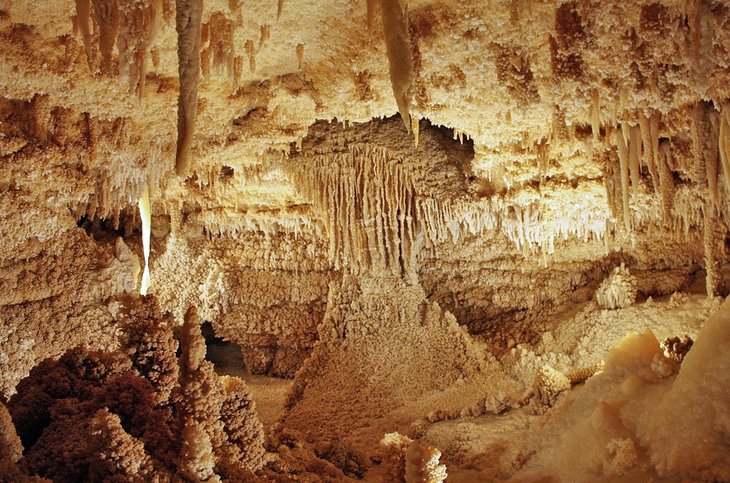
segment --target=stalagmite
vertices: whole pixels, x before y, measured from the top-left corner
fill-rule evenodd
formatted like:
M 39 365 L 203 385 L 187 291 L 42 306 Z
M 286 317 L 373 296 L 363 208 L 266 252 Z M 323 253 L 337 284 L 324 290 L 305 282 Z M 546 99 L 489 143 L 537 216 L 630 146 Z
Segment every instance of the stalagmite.
M 410 109 L 413 98 L 413 63 L 408 26 L 407 0 L 380 0 L 380 6 L 389 65 L 390 78 L 393 91 L 401 117 L 409 133 L 411 128 L 410 123 Z
M 447 467 L 438 463 L 442 453 L 438 449 L 417 443 L 413 443 L 405 450 L 405 483 L 440 483 L 447 479 Z
M 596 301 L 600 307 L 612 310 L 615 309 L 628 307 L 634 304 L 637 294 L 637 278 L 622 264 L 613 270 L 611 274 L 604 280 L 596 291 L 595 295 Z
M 198 88 L 200 68 L 200 54 L 201 26 L 203 7 L 203 0 L 176 0 L 176 26 L 178 37 L 178 67 L 180 86 L 180 90 L 178 102 L 178 135 L 175 170 L 179 176 L 186 176 L 190 167 L 190 151 L 194 134 L 196 114 L 198 101 Z
M 140 291 L 141 295 L 146 295 L 151 283 L 149 268 L 150 242 L 151 230 L 151 215 L 149 189 L 145 188 L 144 192 L 138 202 L 141 222 L 142 222 L 142 236 L 144 260 L 145 264 Z
M 179 361 L 181 380 L 189 379 L 199 369 L 205 358 L 206 352 L 206 346 L 201 332 L 200 323 L 200 318 L 195 307 L 189 307 L 185 314 L 180 337 L 180 345 L 181 353 Z

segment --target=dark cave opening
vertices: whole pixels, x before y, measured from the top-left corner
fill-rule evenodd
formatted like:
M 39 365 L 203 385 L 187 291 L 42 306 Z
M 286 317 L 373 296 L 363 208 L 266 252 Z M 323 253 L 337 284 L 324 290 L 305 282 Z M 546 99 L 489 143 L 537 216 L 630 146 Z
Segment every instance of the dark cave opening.
M 216 373 L 220 375 L 224 375 L 241 377 L 246 373 L 246 369 L 241 348 L 240 346 L 234 343 L 226 341 L 216 335 L 211 323 L 206 321 L 201 326 L 202 334 L 205 340 L 207 349 L 206 356 L 206 360 L 212 362 L 215 368 Z

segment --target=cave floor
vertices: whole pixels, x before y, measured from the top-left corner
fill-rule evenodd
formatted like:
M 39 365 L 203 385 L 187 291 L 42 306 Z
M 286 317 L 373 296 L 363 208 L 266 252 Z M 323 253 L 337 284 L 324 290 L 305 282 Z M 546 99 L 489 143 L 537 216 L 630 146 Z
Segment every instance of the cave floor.
M 608 351 L 631 332 L 641 333 L 650 329 L 659 341 L 667 337 L 687 335 L 695 339 L 708 315 L 715 310 L 714 303 L 706 298 L 702 277 L 698 277 L 696 282 L 686 291 L 686 297 L 661 296 L 649 301 L 641 301 L 628 308 L 615 310 L 600 310 L 591 302 L 566 309 L 549 324 L 554 329 L 543 334 L 543 340 L 534 347 L 528 348 L 519 345 L 503 356 L 501 361 L 506 370 L 527 372 L 544 363 L 563 371 L 589 366 L 603 359 Z M 499 413 L 437 422 L 431 425 L 422 438 L 427 444 L 441 449 L 443 455 L 441 461 L 448 466 L 449 481 L 457 482 L 490 481 L 501 479 L 521 479 L 516 471 L 524 465 L 528 467 L 534 452 L 552 443 L 543 430 L 549 420 L 559 418 L 560 424 L 569 427 L 591 417 L 591 413 L 549 412 L 543 415 L 533 415 L 527 406 Z M 585 384 L 579 384 L 562 395 L 561 399 L 576 400 L 582 391 L 588 391 Z M 651 475 L 634 472 L 626 475 L 616 475 L 615 481 L 637 481 L 633 478 L 645 479 Z
M 519 344 L 508 352 L 501 355 L 500 361 L 504 371 L 517 378 L 523 378 L 544 364 L 565 372 L 596 364 L 604 358 L 609 349 L 617 344 L 629 333 L 651 330 L 660 341 L 667 337 L 687 335 L 695 339 L 708 315 L 716 308 L 704 294 L 703 277 L 699 276 L 685 294 L 638 301 L 633 306 L 615 310 L 602 310 L 592 302 L 568 306 L 547 321 L 548 330 L 542 334 L 542 340 L 532 347 Z M 432 423 L 421 439 L 443 452 L 442 462 L 448 466 L 449 482 L 483 481 L 510 478 L 532 455 L 530 448 L 540 448 L 541 429 L 550 416 L 532 414 L 527 406 L 497 414 L 488 414 Z M 219 374 L 239 377 L 244 379 L 257 406 L 258 413 L 267 433 L 283 414 L 286 397 L 294 381 L 287 379 L 249 374 L 245 369 L 239 348 L 235 344 L 219 343 L 208 344 L 208 359 L 212 360 Z M 380 466 L 374 465 L 365 480 L 378 480 Z M 583 389 L 583 385 L 578 385 L 569 391 L 571 399 Z M 586 415 L 560 414 L 568 425 L 571 417 L 581 418 Z M 642 476 L 635 473 L 628 478 Z
M 222 376 L 235 376 L 244 380 L 256 404 L 257 412 L 267 434 L 272 426 L 282 415 L 287 394 L 294 381 L 289 379 L 250 374 L 245 368 L 240 349 L 236 344 L 220 341 L 208 341 L 206 359 L 213 362 L 216 372 Z

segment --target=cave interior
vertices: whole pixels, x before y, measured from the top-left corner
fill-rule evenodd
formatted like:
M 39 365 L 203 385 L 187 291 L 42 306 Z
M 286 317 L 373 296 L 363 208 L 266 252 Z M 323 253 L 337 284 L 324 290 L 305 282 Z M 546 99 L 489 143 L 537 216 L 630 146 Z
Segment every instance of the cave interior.
M 714 0 L 0 0 L 0 482 L 342 482 L 359 480 L 377 482 L 730 482 L 730 279 L 730 2 Z

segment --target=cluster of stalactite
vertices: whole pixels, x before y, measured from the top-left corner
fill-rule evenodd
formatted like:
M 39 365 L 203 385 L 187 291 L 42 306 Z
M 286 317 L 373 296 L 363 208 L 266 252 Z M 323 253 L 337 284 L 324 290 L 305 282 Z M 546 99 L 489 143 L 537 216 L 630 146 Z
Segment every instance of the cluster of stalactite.
M 609 154 L 604 181 L 606 186 L 608 203 L 617 227 L 626 237 L 633 238 L 636 232 L 652 225 L 671 232 L 688 234 L 692 229 L 702 229 L 707 277 L 707 292 L 709 296 L 721 295 L 725 289 L 720 271 L 723 255 L 730 187 L 730 163 L 728 156 L 728 112 L 724 106 L 707 101 L 699 101 L 691 106 L 690 123 L 691 152 L 673 156 L 673 137 L 660 137 L 663 127 L 661 114 L 655 110 L 633 113 L 624 112 L 621 121 L 614 116 L 601 125 L 600 103 L 594 92 L 594 101 L 590 107 L 594 142 L 603 132 L 608 149 L 615 148 L 617 160 Z
M 349 152 L 315 157 L 311 163 L 301 169 L 293 169 L 292 173 L 297 185 L 302 186 L 317 208 L 323 215 L 326 233 L 329 240 L 329 257 L 337 270 L 347 269 L 357 273 L 362 270 L 389 271 L 397 276 L 413 272 L 414 248 L 418 242 L 419 233 L 416 195 L 413 183 L 403 167 L 395 160 L 389 158 L 385 150 L 363 146 L 352 146 Z
M 112 75 L 117 71 L 122 80 L 128 82 L 130 92 L 142 97 L 147 70 L 147 62 L 150 57 L 154 65 L 159 63 L 159 51 L 155 50 L 156 41 L 162 25 L 164 14 L 171 12 L 171 6 L 165 4 L 164 0 L 76 0 L 76 14 L 73 18 L 74 33 L 80 33 L 82 38 L 90 70 L 94 72 L 97 68 L 97 51 L 93 44 L 98 44 L 98 50 L 101 54 L 100 65 L 101 72 L 107 75 Z M 118 63 L 116 70 L 113 62 L 113 52 L 115 45 L 118 50 Z

